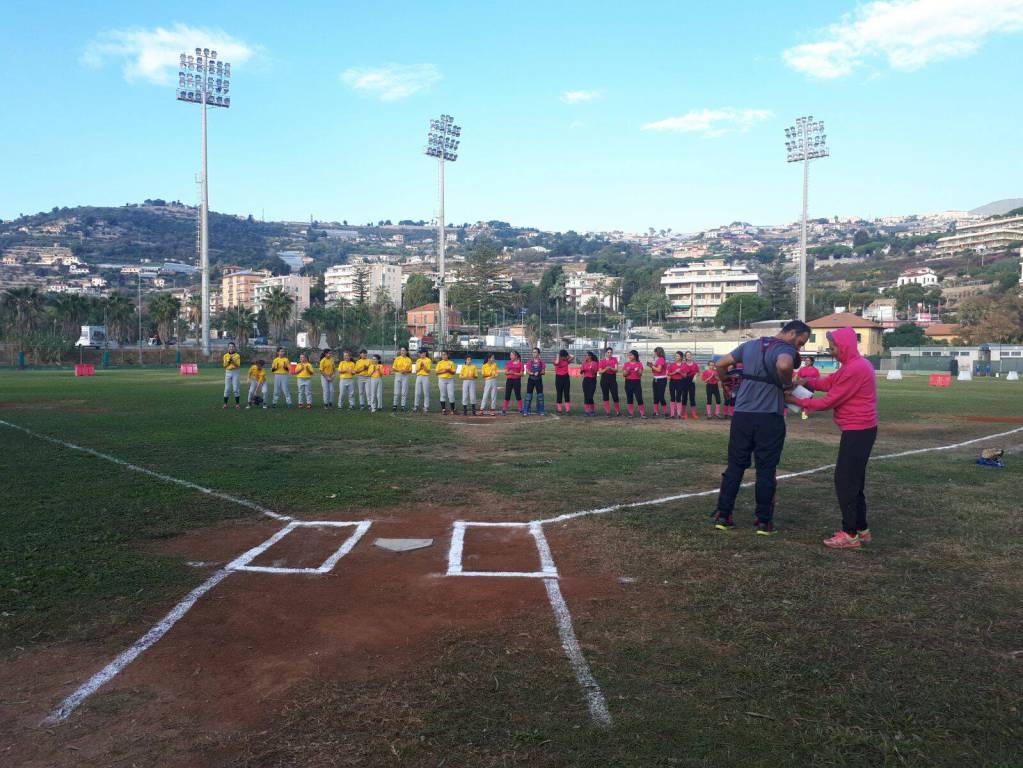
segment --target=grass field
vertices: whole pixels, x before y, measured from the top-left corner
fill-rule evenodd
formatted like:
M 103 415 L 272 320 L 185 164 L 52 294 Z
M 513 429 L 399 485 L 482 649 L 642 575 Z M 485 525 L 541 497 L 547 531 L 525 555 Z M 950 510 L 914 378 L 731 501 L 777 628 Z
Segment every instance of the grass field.
M 59 703 L 153 626 L 192 589 L 283 526 L 252 509 L 1 425 L 0 473 L 6 502 L 0 531 L 0 765 L 317 766 L 1002 766 L 1023 766 L 1023 537 L 1020 532 L 1023 431 L 990 441 L 1007 449 L 1005 470 L 975 466 L 981 444 L 871 463 L 867 488 L 875 541 L 862 551 L 831 552 L 819 544 L 839 524 L 829 470 L 790 479 L 779 487 L 778 536 L 765 541 L 746 529 L 720 534 L 709 525 L 713 495 L 544 525 L 575 635 L 613 721 L 607 729 L 592 720 L 541 578 L 445 577 L 454 520 L 519 522 L 716 487 L 725 453 L 728 423 L 513 417 L 497 419 L 288 410 L 220 411 L 221 377 L 147 370 L 101 372 L 88 380 L 53 371 L 0 372 L 0 420 L 307 521 L 374 521 L 365 537 L 326 575 L 235 572 L 201 597 L 170 631 L 60 723 L 43 723 Z M 1023 427 L 1023 388 L 1003 381 L 976 381 L 938 390 L 912 378 L 880 385 L 881 428 L 875 456 L 950 444 Z M 538 553 L 525 528 L 468 529 L 463 557 L 467 570 L 536 570 Z M 780 472 L 796 472 L 832 463 L 838 431 L 823 413 L 805 422 L 793 418 Z M 267 566 L 316 567 L 351 530 L 298 528 L 254 562 Z M 432 547 L 398 554 L 372 546 L 377 536 L 434 538 Z M 752 513 L 751 491 L 745 490 L 737 519 Z

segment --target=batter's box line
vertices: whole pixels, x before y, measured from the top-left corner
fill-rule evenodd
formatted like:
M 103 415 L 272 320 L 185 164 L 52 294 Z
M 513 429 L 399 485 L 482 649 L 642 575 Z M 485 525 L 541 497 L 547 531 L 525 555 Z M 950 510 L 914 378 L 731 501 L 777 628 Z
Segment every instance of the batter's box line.
M 455 521 L 453 525 L 451 544 L 449 551 L 447 576 L 478 577 L 495 577 L 557 579 L 559 575 L 540 522 L 489 522 Z M 540 560 L 541 569 L 537 571 L 465 571 L 462 562 L 466 530 L 470 527 L 491 528 L 526 528 L 535 540 Z
M 335 567 L 339 560 L 349 553 L 369 529 L 372 521 L 292 521 L 274 535 L 258 546 L 246 552 L 227 565 L 224 570 L 282 574 L 324 574 L 329 572 Z M 271 566 L 254 566 L 248 564 L 296 529 L 302 527 L 355 527 L 354 532 L 317 568 L 295 568 Z

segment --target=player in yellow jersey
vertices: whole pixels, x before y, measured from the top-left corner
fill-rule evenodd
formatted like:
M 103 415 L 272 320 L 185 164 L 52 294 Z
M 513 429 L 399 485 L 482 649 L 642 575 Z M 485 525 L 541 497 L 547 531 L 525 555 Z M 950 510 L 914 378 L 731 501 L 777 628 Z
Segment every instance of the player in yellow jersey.
M 321 385 L 323 397 L 323 408 L 331 408 L 333 401 L 335 373 L 335 363 L 330 349 L 325 349 L 321 354 L 318 365 L 320 373 Z
M 348 406 L 351 411 L 355 409 L 354 383 L 353 379 L 355 370 L 355 364 L 351 359 L 351 353 L 345 349 L 342 353 L 342 358 L 337 365 L 338 388 L 337 407 L 342 410 L 347 394 Z
M 438 362 L 436 368 L 440 398 L 442 409 L 442 414 L 448 414 L 448 404 L 450 404 L 450 412 L 453 416 L 455 410 L 454 377 L 456 374 L 456 367 L 454 362 L 449 359 L 449 353 L 446 351 L 441 351 L 441 358 Z
M 398 356 L 394 359 L 391 369 L 394 376 L 394 387 L 392 412 L 397 412 L 400 403 L 402 411 L 406 411 L 410 374 L 413 368 L 413 362 L 409 356 L 407 347 L 401 347 Z
M 296 375 L 298 382 L 298 408 L 312 409 L 312 380 L 314 376 L 314 369 L 306 354 L 301 353 L 296 369 Z
M 253 407 L 261 407 L 265 409 L 268 407 L 266 402 L 268 395 L 268 390 L 267 375 L 264 367 L 266 363 L 261 359 L 257 359 L 249 369 L 248 374 L 248 384 L 249 384 L 247 409 Z
M 355 362 L 355 373 L 357 377 L 358 393 L 358 399 L 361 410 L 367 410 L 370 405 L 370 371 L 372 363 L 368 356 L 367 349 L 360 349 L 358 358 Z
M 476 379 L 478 374 L 478 370 L 473 361 L 472 356 L 467 356 L 461 368 L 460 377 L 462 384 L 462 409 L 463 415 L 467 415 L 468 407 L 471 405 L 472 415 L 476 416 Z
M 241 359 L 237 351 L 234 342 L 228 344 L 227 352 L 223 356 L 222 362 L 225 373 L 225 381 L 223 403 L 223 409 L 228 409 L 228 404 L 229 396 L 232 390 L 235 400 L 235 408 L 240 410 L 240 395 L 239 388 Z
M 290 361 L 284 348 L 279 346 L 271 363 L 271 373 L 273 376 L 273 392 L 272 407 L 276 408 L 280 394 L 282 391 L 288 408 L 292 407 L 289 384 L 290 368 Z
M 429 386 L 432 363 L 430 359 L 426 348 L 421 348 L 414 365 L 414 371 L 416 376 L 414 398 L 413 412 L 420 409 L 420 405 L 422 402 L 422 412 L 426 414 L 429 410 L 430 393 Z
M 383 405 L 383 365 L 380 355 L 373 355 L 372 360 L 372 366 L 370 374 L 370 411 L 375 412 L 382 409 Z
M 481 414 L 486 414 L 488 399 L 490 404 L 490 408 L 489 415 L 496 416 L 497 388 L 497 381 L 499 370 L 496 361 L 495 355 L 491 353 L 487 355 L 481 369 L 481 373 L 484 385 L 480 406 Z

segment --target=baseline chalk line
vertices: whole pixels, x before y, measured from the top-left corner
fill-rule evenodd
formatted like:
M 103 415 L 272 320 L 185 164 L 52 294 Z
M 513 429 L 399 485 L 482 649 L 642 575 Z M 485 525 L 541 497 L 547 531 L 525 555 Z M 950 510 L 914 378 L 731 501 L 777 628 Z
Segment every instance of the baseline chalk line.
M 250 500 L 235 496 L 167 475 L 157 471 L 133 464 L 117 457 L 89 448 L 55 438 L 0 419 L 0 425 L 22 432 L 28 435 L 68 449 L 78 451 L 115 464 L 125 468 L 166 482 L 175 484 L 253 510 L 273 519 L 283 521 L 291 521 L 292 517 L 275 512 Z
M 663 504 L 687 499 L 714 495 L 719 492 L 718 487 L 702 491 L 681 493 L 637 502 L 626 502 L 539 519 L 530 523 L 541 525 L 563 522 L 586 516 L 600 515 L 623 510 Z M 872 456 L 869 461 L 880 461 L 927 453 L 952 450 L 979 443 L 1012 435 L 1023 432 L 1023 426 L 1014 429 L 957 443 Z M 836 464 L 832 463 L 805 470 L 791 472 L 776 476 L 776 481 L 781 481 L 820 473 L 834 468 Z M 742 483 L 742 487 L 752 487 L 755 483 L 751 481 Z

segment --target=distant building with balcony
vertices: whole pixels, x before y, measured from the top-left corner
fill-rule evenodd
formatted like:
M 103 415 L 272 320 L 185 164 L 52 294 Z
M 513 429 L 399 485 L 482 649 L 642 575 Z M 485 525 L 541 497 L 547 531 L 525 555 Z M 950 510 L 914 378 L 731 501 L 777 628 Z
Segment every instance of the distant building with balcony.
M 567 304 L 582 308 L 586 306 L 591 299 L 596 299 L 599 304 L 612 311 L 618 311 L 619 297 L 616 292 L 609 291 L 613 283 L 613 278 L 601 273 L 574 272 L 569 273 L 565 285 L 565 300 Z
M 407 314 L 406 322 L 410 335 L 421 338 L 428 335 L 436 337 L 439 333 L 440 321 L 439 303 L 431 303 L 409 310 Z M 446 314 L 447 326 L 451 330 L 462 325 L 462 317 L 460 312 L 456 309 L 448 307 Z
M 939 281 L 938 277 L 934 270 L 928 267 L 921 268 L 911 268 L 901 273 L 897 279 L 896 287 L 912 284 L 920 285 L 924 287 L 936 286 Z
M 222 298 L 221 309 L 231 309 L 237 307 L 243 307 L 252 308 L 254 305 L 255 287 L 271 276 L 270 272 L 263 270 L 241 270 L 227 274 L 222 277 L 222 288 L 221 292 Z
M 936 253 L 937 257 L 947 257 L 966 250 L 973 250 L 979 252 L 1003 250 L 1013 243 L 1023 241 L 1023 215 L 996 219 L 989 219 L 975 223 L 958 225 L 954 234 L 938 239 Z
M 349 303 L 356 303 L 358 299 L 359 276 L 365 281 L 364 287 L 365 291 L 364 300 L 369 303 L 373 303 L 382 290 L 396 306 L 400 306 L 402 298 L 402 268 L 396 265 L 377 263 L 358 263 L 332 266 L 324 272 L 325 299 L 328 304 L 342 299 Z
M 253 307 L 258 311 L 262 308 L 262 304 L 266 296 L 275 288 L 279 288 L 293 298 L 293 315 L 297 317 L 302 312 L 310 306 L 310 300 L 311 278 L 297 275 L 285 275 L 266 278 L 254 287 L 253 300 Z
M 758 293 L 761 285 L 759 276 L 741 263 L 728 264 L 723 260 L 708 260 L 669 268 L 663 275 L 660 282 L 672 306 L 669 319 L 696 322 L 712 322 L 720 305 L 731 296 Z

